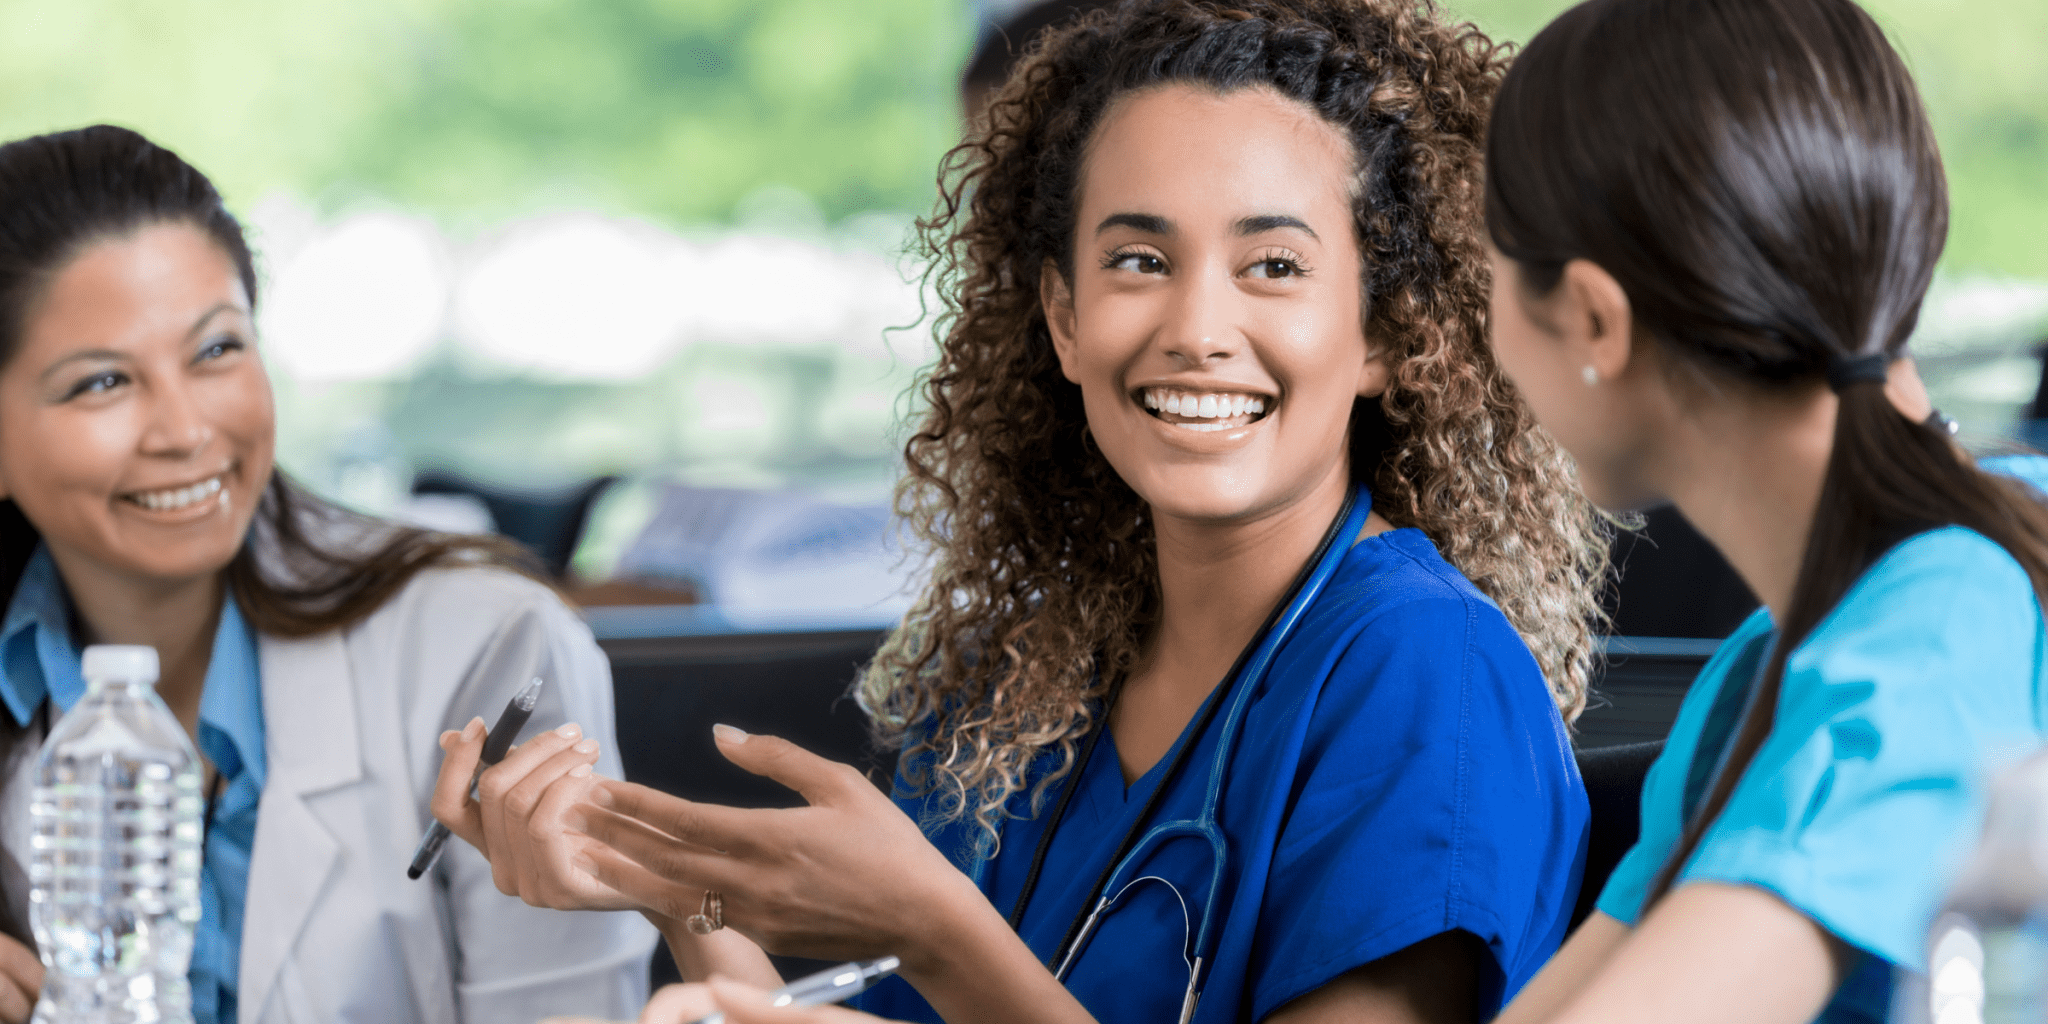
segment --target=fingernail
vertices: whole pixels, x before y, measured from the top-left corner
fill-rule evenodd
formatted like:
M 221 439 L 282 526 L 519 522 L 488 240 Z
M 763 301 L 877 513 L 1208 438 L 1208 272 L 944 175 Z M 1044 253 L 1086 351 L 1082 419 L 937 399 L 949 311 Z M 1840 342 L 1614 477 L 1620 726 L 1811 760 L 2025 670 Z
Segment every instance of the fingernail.
M 600 807 L 611 807 L 614 802 L 613 798 L 606 787 L 600 786 L 593 790 L 589 795 L 590 802 Z
M 576 752 L 586 754 L 596 752 L 599 746 L 596 740 L 586 739 L 571 747 Z
M 580 726 L 572 722 L 566 723 L 555 730 L 556 734 L 565 738 L 573 739 L 581 735 Z
M 462 739 L 466 742 L 473 741 L 483 736 L 488 729 L 482 717 L 475 717 L 467 724 L 461 733 Z
M 444 751 L 447 750 L 453 740 L 460 734 L 452 730 L 448 730 L 441 733 L 438 739 L 438 744 Z
M 712 728 L 717 740 L 727 743 L 737 744 L 746 742 L 749 737 L 748 733 L 736 727 L 724 724 L 715 724 Z
M 592 772 L 592 765 L 585 763 L 579 763 L 570 769 L 569 775 L 576 778 L 583 778 L 589 776 Z

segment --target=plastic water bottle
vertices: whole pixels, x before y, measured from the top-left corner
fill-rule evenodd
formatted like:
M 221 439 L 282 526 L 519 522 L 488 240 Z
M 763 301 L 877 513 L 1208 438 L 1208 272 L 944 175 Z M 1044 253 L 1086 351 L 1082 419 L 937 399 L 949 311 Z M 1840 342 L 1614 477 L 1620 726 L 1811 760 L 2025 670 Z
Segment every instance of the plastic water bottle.
M 200 824 L 199 761 L 184 731 L 154 690 L 159 664 L 154 648 L 130 646 L 93 646 L 82 655 L 88 691 L 56 724 L 38 755 L 32 813 L 30 920 L 45 968 L 45 982 L 33 1019 L 39 1024 L 188 1024 L 192 1021 L 187 973 L 199 914 Z
M 2034 755 L 2002 776 L 1994 787 L 1981 842 L 1956 884 L 1931 933 L 1927 976 L 1912 986 L 1925 997 L 1896 1003 L 1902 1019 L 1940 1024 L 2001 1024 L 2024 1021 L 2033 1024 L 2048 1020 L 2048 750 Z

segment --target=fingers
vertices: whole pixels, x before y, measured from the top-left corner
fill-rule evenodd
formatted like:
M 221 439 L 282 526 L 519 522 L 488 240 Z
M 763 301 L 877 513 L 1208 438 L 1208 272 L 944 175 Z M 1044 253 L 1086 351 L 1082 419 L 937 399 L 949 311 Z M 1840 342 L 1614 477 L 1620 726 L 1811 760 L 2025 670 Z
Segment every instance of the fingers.
M 0 1022 L 7 1024 L 24 1024 L 30 1019 L 43 979 L 43 966 L 38 958 L 22 944 L 6 936 L 0 936 Z
M 590 803 L 647 824 L 665 834 L 703 848 L 737 854 L 757 853 L 767 820 L 777 812 L 771 810 L 745 809 L 693 802 L 629 782 L 608 780 L 591 791 Z M 605 815 L 592 815 L 593 826 L 600 824 Z M 593 838 L 611 841 L 593 833 Z
M 536 855 L 533 860 L 535 889 L 526 895 L 528 902 L 559 909 L 638 909 L 576 865 L 577 854 L 598 844 L 583 831 L 589 814 L 583 798 L 601 779 L 592 775 L 589 764 L 577 763 L 547 788 L 526 825 L 526 837 Z
M 489 848 L 494 882 L 501 891 L 527 899 L 531 903 L 538 902 L 536 860 L 543 856 L 533 848 L 528 827 L 530 817 L 547 787 L 577 764 L 596 761 L 596 742 L 585 740 L 578 725 L 569 723 L 537 736 L 511 751 L 503 761 L 485 770 L 477 785 L 484 834 Z
M 625 817 L 614 812 L 592 807 L 584 810 L 583 834 L 660 876 L 700 888 L 716 888 L 733 883 L 731 869 L 738 862 L 713 850 L 660 831 L 636 819 Z
M 771 1007 L 769 993 L 720 978 L 714 978 L 707 984 L 718 1008 L 726 1014 L 728 1024 L 878 1024 L 880 1018 L 836 1006 L 798 1007 Z
M 502 800 L 530 774 L 555 755 L 579 742 L 583 738 L 580 726 L 575 723 L 566 723 L 555 729 L 543 733 L 512 749 L 502 761 L 486 770 L 478 782 L 478 795 L 487 803 Z M 594 763 L 595 755 L 588 758 Z
M 646 1005 L 638 1019 L 640 1024 L 690 1024 L 716 1011 L 717 1007 L 709 988 L 702 984 L 671 984 L 658 989 Z
M 830 804 L 855 780 L 866 787 L 866 778 L 851 766 L 816 755 L 783 738 L 765 735 L 751 735 L 730 725 L 714 725 L 714 738 L 721 752 L 729 761 L 751 773 L 769 778 L 795 791 L 812 805 Z
M 448 732 L 442 734 L 440 744 L 446 754 L 437 779 L 430 807 L 433 816 L 456 835 L 489 856 L 489 851 L 485 846 L 479 809 L 469 798 L 469 790 L 487 730 L 481 718 L 473 718 L 460 733 Z
M 7 1024 L 27 1024 L 31 1016 L 35 998 L 35 992 L 24 989 L 21 983 L 12 978 L 0 979 L 0 1022 Z
M 577 868 L 608 889 L 639 905 L 671 920 L 684 920 L 698 912 L 706 888 L 734 888 L 731 884 L 708 874 L 709 885 L 696 885 L 663 872 L 651 870 L 616 850 L 596 845 L 577 855 Z

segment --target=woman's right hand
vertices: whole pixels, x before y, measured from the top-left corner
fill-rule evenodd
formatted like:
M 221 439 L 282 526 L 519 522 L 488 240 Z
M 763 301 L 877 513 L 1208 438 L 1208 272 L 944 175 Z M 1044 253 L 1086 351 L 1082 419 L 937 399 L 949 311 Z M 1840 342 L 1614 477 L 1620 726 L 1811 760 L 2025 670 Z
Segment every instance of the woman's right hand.
M 599 756 L 597 741 L 585 739 L 574 722 L 544 733 L 513 749 L 500 763 L 486 770 L 477 781 L 477 800 L 470 797 L 470 784 L 487 734 L 482 719 L 474 719 L 462 732 L 444 732 L 440 743 L 446 753 L 430 807 L 436 819 L 487 857 L 498 889 L 535 906 L 567 910 L 638 910 L 640 905 L 575 867 L 576 858 L 594 842 L 565 824 L 562 815 L 603 779 L 590 771 Z
M 45 969 L 37 955 L 11 937 L 0 935 L 0 1024 L 26 1024 L 39 995 Z

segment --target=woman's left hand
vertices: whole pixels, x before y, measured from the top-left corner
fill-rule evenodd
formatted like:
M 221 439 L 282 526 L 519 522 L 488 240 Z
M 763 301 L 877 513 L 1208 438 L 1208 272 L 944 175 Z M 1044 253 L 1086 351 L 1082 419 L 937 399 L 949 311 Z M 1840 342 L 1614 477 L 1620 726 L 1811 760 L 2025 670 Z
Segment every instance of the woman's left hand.
M 720 726 L 714 729 L 721 752 L 737 766 L 776 781 L 800 793 L 809 806 L 789 809 L 740 809 L 692 802 L 629 783 L 605 781 L 586 796 L 583 831 L 602 845 L 585 851 L 583 868 L 603 884 L 660 913 L 681 920 L 699 913 L 701 893 L 709 888 L 723 896 L 723 922 L 772 953 L 842 961 L 893 955 L 903 959 L 907 975 L 930 966 L 943 954 L 949 923 L 987 905 L 979 890 L 926 840 L 915 824 L 856 768 L 816 756 L 785 740 Z

